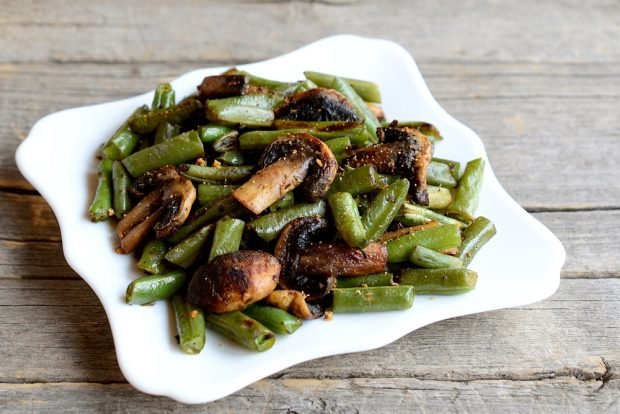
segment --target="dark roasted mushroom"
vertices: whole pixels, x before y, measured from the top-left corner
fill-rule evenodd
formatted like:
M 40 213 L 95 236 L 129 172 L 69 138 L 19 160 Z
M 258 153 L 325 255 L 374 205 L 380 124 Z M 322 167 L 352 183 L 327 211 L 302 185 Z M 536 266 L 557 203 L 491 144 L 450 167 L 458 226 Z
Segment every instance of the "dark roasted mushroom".
M 323 315 L 326 307 L 323 301 L 311 302 L 306 302 L 306 296 L 301 292 L 294 290 L 275 290 L 264 299 L 265 303 L 286 311 L 300 318 L 307 319 L 315 319 Z
M 231 193 L 233 197 L 255 214 L 259 214 L 287 193 L 299 186 L 303 197 L 309 202 L 315 201 L 323 197 L 336 176 L 338 166 L 337 161 L 329 148 L 320 140 L 309 134 L 303 133 L 284 135 L 272 142 L 264 151 L 259 160 L 259 171 L 247 182 Z
M 347 99 L 335 90 L 323 88 L 315 88 L 296 93 L 290 96 L 281 106 L 276 109 L 275 114 L 276 119 L 280 119 L 296 121 L 359 121 L 360 119 Z
M 247 250 L 219 255 L 210 262 L 199 267 L 194 274 L 188 287 L 188 299 L 197 306 L 209 312 L 220 313 L 242 310 L 251 304 L 268 296 L 276 287 L 281 269 L 280 263 L 276 257 L 264 252 Z
M 223 98 L 233 96 L 237 96 L 245 94 L 248 88 L 248 77 L 243 75 L 216 75 L 214 76 L 208 76 L 204 78 L 201 84 L 197 87 L 198 91 L 198 96 L 200 100 Z
M 179 174 L 175 167 L 166 166 L 148 173 L 138 179 L 134 185 L 134 193 L 141 194 L 148 191 L 147 195 L 131 210 L 120 220 L 117 226 L 117 231 L 120 241 L 120 252 L 125 253 L 131 252 L 137 248 L 154 228 L 157 239 L 168 238 L 186 221 L 196 197 L 196 191 L 191 181 Z
M 350 277 L 382 272 L 386 271 L 387 267 L 387 248 L 381 243 L 371 243 L 362 249 L 353 248 L 344 243 L 320 243 L 307 248 L 300 257 L 297 268 L 300 273 L 311 275 L 333 276 L 340 277 Z
M 386 128 L 378 128 L 378 134 L 382 143 L 354 151 L 352 155 L 347 158 L 347 163 L 353 167 L 371 164 L 381 173 L 401 175 L 410 181 L 409 193 L 416 204 L 423 205 L 428 205 L 428 196 L 426 178 L 426 171 L 432 157 L 432 146 L 427 137 L 414 129 L 405 127 L 401 128 L 391 126 Z

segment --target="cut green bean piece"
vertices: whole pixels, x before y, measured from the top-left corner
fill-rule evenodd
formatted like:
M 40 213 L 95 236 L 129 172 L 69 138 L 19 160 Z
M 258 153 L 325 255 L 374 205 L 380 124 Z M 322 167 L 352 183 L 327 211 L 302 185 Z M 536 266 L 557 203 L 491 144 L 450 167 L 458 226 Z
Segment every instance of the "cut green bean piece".
M 190 268 L 196 261 L 199 258 L 213 231 L 214 226 L 210 223 L 181 241 L 169 250 L 165 256 L 166 260 L 183 268 L 186 269 Z
M 458 226 L 447 224 L 442 225 L 411 233 L 390 241 L 386 245 L 388 253 L 388 263 L 398 263 L 408 261 L 409 256 L 415 246 L 420 245 L 438 251 L 461 246 L 461 233 Z
M 89 209 L 89 214 L 91 221 L 96 222 L 106 220 L 113 214 L 113 193 L 112 174 L 113 160 L 105 158 L 99 162 L 98 169 L 98 182 L 94 198 Z
M 168 270 L 163 261 L 167 251 L 166 243 L 162 240 L 150 240 L 144 247 L 142 251 L 141 257 L 137 264 L 138 269 L 150 274 L 162 274 L 167 272 Z
M 294 91 L 293 89 L 293 94 L 306 91 L 312 89 L 316 88 L 317 86 L 314 82 L 309 79 L 304 79 L 306 80 L 300 81 L 296 84 Z
M 432 162 L 447 164 L 453 177 L 457 182 L 460 178 L 460 162 L 441 158 L 437 158 L 433 157 Z
M 367 241 L 374 241 L 380 238 L 399 212 L 407 196 L 409 188 L 409 181 L 406 179 L 401 179 L 381 191 L 370 203 L 366 211 L 361 220 L 363 225 L 366 230 L 366 237 Z
M 291 206 L 295 204 L 295 201 L 294 194 L 292 191 L 284 194 L 281 199 L 277 201 L 269 207 L 270 212 L 274 212 L 283 208 Z
M 422 246 L 415 246 L 409 258 L 412 263 L 422 268 L 433 269 L 456 268 L 463 268 L 463 262 L 460 258 L 444 254 Z
M 324 141 L 337 138 L 348 137 L 352 145 L 359 146 L 370 140 L 370 136 L 365 127 L 357 127 L 333 131 L 319 131 L 301 128 L 283 129 L 272 131 L 251 131 L 243 133 L 239 137 L 239 148 L 244 151 L 249 150 L 261 150 L 265 148 L 277 138 L 287 134 L 308 133 Z
M 124 166 L 133 177 L 138 177 L 148 171 L 162 167 L 169 164 L 177 164 L 204 156 L 204 150 L 203 145 L 196 131 L 189 131 L 163 142 L 144 149 L 129 156 L 123 160 Z
M 162 122 L 157 128 L 155 134 L 153 142 L 154 144 L 158 144 L 162 142 L 170 139 L 180 134 L 181 130 L 180 127 L 171 124 L 167 122 Z
M 336 77 L 331 87 L 341 93 L 349 100 L 360 117 L 364 120 L 364 124 L 370 135 L 372 143 L 378 143 L 377 132 L 377 128 L 381 126 L 375 115 L 371 111 L 363 100 L 346 81 L 341 78 Z
M 330 194 L 338 192 L 347 192 L 354 196 L 361 194 L 370 192 L 379 189 L 383 186 L 383 183 L 380 176 L 372 165 L 365 165 L 355 169 L 345 169 L 344 172 L 337 174 L 329 190 Z
M 198 196 L 199 204 L 204 205 L 211 202 L 218 200 L 226 196 L 236 189 L 239 185 L 227 184 L 214 184 L 206 183 L 204 184 L 199 184 L 197 191 Z
M 347 137 L 342 137 L 340 138 L 336 138 L 329 140 L 325 141 L 325 144 L 329 147 L 336 159 L 339 164 L 348 156 L 348 153 L 351 148 L 351 140 Z
M 210 144 L 222 137 L 231 134 L 237 137 L 237 131 L 230 127 L 222 125 L 212 124 L 208 124 L 200 128 L 200 137 L 202 141 L 206 144 Z
M 328 199 L 335 225 L 339 233 L 347 244 L 352 247 L 363 248 L 369 243 L 366 237 L 366 231 L 363 225 L 358 209 L 357 205 L 350 193 L 344 192 L 339 192 L 330 195 Z
M 160 83 L 156 89 L 154 95 L 151 107 L 152 110 L 158 110 L 170 107 L 175 105 L 175 91 L 169 83 Z
M 203 311 L 189 302 L 181 294 L 175 294 L 170 298 L 174 312 L 180 348 L 187 354 L 199 354 L 204 347 L 206 340 L 206 326 Z
M 131 185 L 131 180 L 127 172 L 120 161 L 114 161 L 112 167 L 113 195 L 113 206 L 116 217 L 120 219 L 131 209 L 131 200 L 129 194 L 129 189 Z
M 260 238 L 268 242 L 274 240 L 285 226 L 293 220 L 300 217 L 317 216 L 323 217 L 326 212 L 326 203 L 322 200 L 309 204 L 299 204 L 284 208 L 272 213 L 267 214 L 256 219 L 248 223 L 247 227 L 255 231 Z
M 468 266 L 476 254 L 496 233 L 496 229 L 493 223 L 487 218 L 480 216 L 475 219 L 468 227 L 463 230 L 463 241 L 458 252 L 458 257 L 463 260 L 463 266 Z
M 421 217 L 427 219 L 427 221 L 414 223 L 414 225 L 424 224 L 432 221 L 436 221 L 443 224 L 450 224 L 455 225 L 459 227 L 466 227 L 466 224 L 458 220 L 448 217 L 425 208 L 411 203 L 405 202 L 401 210 L 402 217 L 406 219 L 408 218 Z
M 234 218 L 224 217 L 216 223 L 214 235 L 209 257 L 209 261 L 220 255 L 238 251 L 245 226 L 245 222 Z
M 427 171 L 427 183 L 430 185 L 439 186 L 449 188 L 453 188 L 457 186 L 457 182 L 454 178 L 451 171 L 450 166 L 444 163 L 436 162 L 431 161 L 428 166 Z
M 270 127 L 274 119 L 274 114 L 272 110 L 250 106 L 232 105 L 217 107 L 219 106 L 211 106 L 209 100 L 207 116 L 211 122 L 219 122 L 228 125 L 244 125 L 250 127 Z
M 478 206 L 483 181 L 485 162 L 483 158 L 478 158 L 467 163 L 464 173 L 459 181 L 454 201 L 450 204 L 446 210 L 447 214 L 460 220 L 469 223 L 472 221 L 476 210 Z
M 251 175 L 255 168 L 254 166 L 225 166 L 215 167 L 203 166 L 192 164 L 181 164 L 179 168 L 184 176 L 194 181 L 206 181 L 229 182 L 238 182 L 247 178 Z
M 364 101 L 377 103 L 381 103 L 381 96 L 379 87 L 376 83 L 368 81 L 348 78 L 342 78 L 349 84 Z M 336 76 L 312 71 L 307 71 L 303 73 L 308 79 L 312 81 L 317 85 L 328 88 L 330 88 L 332 85 Z
M 230 313 L 218 314 L 206 313 L 205 318 L 208 327 L 237 343 L 253 351 L 262 352 L 271 348 L 275 342 L 275 334 L 259 322 L 239 311 L 235 311 Z
M 133 117 L 147 113 L 149 110 L 147 106 L 143 106 L 136 109 L 131 116 L 109 139 L 102 149 L 102 157 L 114 160 L 121 160 L 131 154 L 138 144 L 140 140 L 140 136 L 129 128 L 129 120 Z
M 178 290 L 182 287 L 187 277 L 183 271 L 178 270 L 166 274 L 145 276 L 139 278 L 133 281 L 128 285 L 126 293 L 126 302 L 129 304 L 145 304 L 167 299 L 173 295 Z
M 467 269 L 406 269 L 401 275 L 399 282 L 402 285 L 409 285 L 414 287 L 417 294 L 450 295 L 464 293 L 474 289 L 477 281 L 477 273 Z
M 338 277 L 336 285 L 339 288 L 368 287 L 387 286 L 392 286 L 396 284 L 393 281 L 393 274 L 388 272 L 384 273 L 375 274 L 353 277 Z
M 333 313 L 354 313 L 384 311 L 402 310 L 411 308 L 414 300 L 414 289 L 410 286 L 384 286 L 380 287 L 371 287 L 335 288 L 333 291 Z
M 284 98 L 282 94 L 269 93 L 267 94 L 250 94 L 225 98 L 208 100 L 207 108 L 223 108 L 229 106 L 238 106 L 253 107 L 268 110 L 272 110 L 283 102 Z
M 293 87 L 294 83 L 287 82 L 283 82 L 259 77 L 248 72 L 236 69 L 230 69 L 223 74 L 234 75 L 243 75 L 248 76 L 249 84 L 254 86 L 263 87 L 276 91 L 285 91 Z
M 245 163 L 245 159 L 244 155 L 241 151 L 235 150 L 229 150 L 218 156 L 216 159 L 221 162 L 229 166 L 241 166 Z
M 427 189 L 429 201 L 428 209 L 432 209 L 442 210 L 450 205 L 452 201 L 452 197 L 451 192 L 448 188 L 433 186 L 428 185 Z
M 243 313 L 258 321 L 266 327 L 276 333 L 283 334 L 291 334 L 297 330 L 302 324 L 302 320 L 281 309 L 271 306 L 254 303 L 244 310 Z
M 197 98 L 189 98 L 184 100 L 177 105 L 162 109 L 132 116 L 129 120 L 129 125 L 132 130 L 140 134 L 145 134 L 153 131 L 163 122 L 168 122 L 172 124 L 179 124 L 188 119 L 202 108 L 202 104 Z

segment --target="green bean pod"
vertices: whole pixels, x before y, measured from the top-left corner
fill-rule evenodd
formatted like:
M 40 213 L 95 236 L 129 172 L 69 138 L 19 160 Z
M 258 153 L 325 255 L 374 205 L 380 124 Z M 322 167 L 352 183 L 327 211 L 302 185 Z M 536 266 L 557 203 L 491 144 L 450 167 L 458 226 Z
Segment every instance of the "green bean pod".
M 120 219 L 131 209 L 131 199 L 129 195 L 129 189 L 131 185 L 131 180 L 127 172 L 120 161 L 114 161 L 112 167 L 113 195 L 113 204 L 116 217 Z
M 275 342 L 276 337 L 274 333 L 257 321 L 239 311 L 227 313 L 221 314 L 205 313 L 205 320 L 208 327 L 237 343 L 253 351 L 262 352 L 271 348 Z
M 245 158 L 244 154 L 240 151 L 236 150 L 229 150 L 219 155 L 216 159 L 221 162 L 229 166 L 242 166 L 245 162 Z
M 454 178 L 452 174 L 450 166 L 448 164 L 437 162 L 431 161 L 427 169 L 427 183 L 430 185 L 443 187 L 448 188 L 453 188 L 457 186 L 457 182 Z
M 194 181 L 203 181 L 232 182 L 238 182 L 247 178 L 251 175 L 255 168 L 254 166 L 227 166 L 213 167 L 190 164 L 180 164 L 179 168 L 184 176 Z
M 224 254 L 238 251 L 245 226 L 245 222 L 234 218 L 224 217 L 216 223 L 214 235 L 209 257 L 209 261 L 218 256 Z
M 166 273 L 168 269 L 163 261 L 167 251 L 168 250 L 164 241 L 162 240 L 149 240 L 144 247 L 142 251 L 141 257 L 137 264 L 137 267 L 144 272 L 152 274 L 161 274 Z
M 255 231 L 258 236 L 262 239 L 269 242 L 277 238 L 282 229 L 293 220 L 300 217 L 317 216 L 323 217 L 326 212 L 326 204 L 322 199 L 316 202 L 309 204 L 299 204 L 283 208 L 275 212 L 266 214 L 248 223 L 247 227 Z
M 294 91 L 293 89 L 293 94 L 306 91 L 312 89 L 316 88 L 317 86 L 314 82 L 309 79 L 304 79 L 306 80 L 300 81 L 296 84 Z
M 471 270 L 465 269 L 406 269 L 401 275 L 399 281 L 400 285 L 409 285 L 414 287 L 417 294 L 449 295 L 464 293 L 474 289 L 477 281 L 477 274 Z
M 153 144 L 158 144 L 162 142 L 170 139 L 180 134 L 181 130 L 180 127 L 171 124 L 167 122 L 163 122 L 157 127 L 153 141 Z
M 239 185 L 229 184 L 216 184 L 204 183 L 198 185 L 197 193 L 200 206 L 208 203 L 213 202 L 222 198 L 226 196 L 236 189 Z
M 166 260 L 183 268 L 187 269 L 191 267 L 201 255 L 203 248 L 207 243 L 210 236 L 213 232 L 213 225 L 209 224 L 190 235 L 171 248 L 165 255 Z
M 170 107 L 175 105 L 175 91 L 169 83 L 160 83 L 155 90 L 151 108 L 153 111 L 162 109 Z
M 362 224 L 366 230 L 366 239 L 369 241 L 374 241 L 380 238 L 399 212 L 399 211 L 407 196 L 409 188 L 409 181 L 406 179 L 401 179 L 383 190 L 372 200 L 367 209 L 365 214 L 361 218 Z
M 138 177 L 148 171 L 162 167 L 169 164 L 177 164 L 204 156 L 204 150 L 203 145 L 196 131 L 189 131 L 163 142 L 147 148 L 130 155 L 123 160 L 123 164 L 129 173 L 134 177 Z
M 339 233 L 347 244 L 352 247 L 363 248 L 369 243 L 366 237 L 366 231 L 363 225 L 358 209 L 357 205 L 350 193 L 344 192 L 339 192 L 330 195 L 328 199 L 335 225 Z
M 325 141 L 325 143 L 330 149 L 334 155 L 336 159 L 339 164 L 348 156 L 348 152 L 351 148 L 351 140 L 347 137 L 341 137 Z
M 457 161 L 440 158 L 433 157 L 432 162 L 442 163 L 448 165 L 450 169 L 450 171 L 453 177 L 457 182 L 460 178 L 460 162 Z
M 174 312 L 180 348 L 187 354 L 199 354 L 204 347 L 206 340 L 206 325 L 203 310 L 190 303 L 180 294 L 174 294 L 171 298 L 172 307 Z
M 336 285 L 339 288 L 368 287 L 387 286 L 391 286 L 395 285 L 392 273 L 385 272 L 385 273 L 374 274 L 354 277 L 338 277 Z
M 370 135 L 372 143 L 378 143 L 377 130 L 381 125 L 375 116 L 368 107 L 364 101 L 346 81 L 341 78 L 336 77 L 333 82 L 331 87 L 341 93 L 349 100 L 360 117 L 364 120 L 364 124 Z
M 427 188 L 429 203 L 428 208 L 440 210 L 444 209 L 450 205 L 452 201 L 452 196 L 451 191 L 447 188 L 429 185 Z
M 128 120 L 124 122 L 121 126 L 108 140 L 102 149 L 102 157 L 114 160 L 121 160 L 131 154 L 138 144 L 140 140 L 140 136 L 129 128 L 129 121 L 132 117 L 144 114 L 149 112 L 149 108 L 145 105 L 136 109 Z
M 286 193 L 277 201 L 269 207 L 270 212 L 274 212 L 283 208 L 293 206 L 295 203 L 294 193 L 292 191 Z
M 383 286 L 379 287 L 334 288 L 333 292 L 333 313 L 354 313 L 384 311 L 402 310 L 407 309 L 412 307 L 414 299 L 414 289 L 410 286 Z
M 293 87 L 294 83 L 287 82 L 283 82 L 259 77 L 248 72 L 236 69 L 230 69 L 225 72 L 225 74 L 234 75 L 244 75 L 248 78 L 249 84 L 254 86 L 263 87 L 276 91 L 285 91 Z
M 478 158 L 467 163 L 464 173 L 459 181 L 454 201 L 450 204 L 446 210 L 447 214 L 460 220 L 469 223 L 472 221 L 476 210 L 478 206 L 483 181 L 485 162 L 483 158 Z
M 107 220 L 113 211 L 113 193 L 112 176 L 113 160 L 105 158 L 99 162 L 98 171 L 98 182 L 94 198 L 89 209 L 89 216 L 92 221 L 95 222 Z
M 410 255 L 409 260 L 414 264 L 422 268 L 430 269 L 463 268 L 463 262 L 460 258 L 441 253 L 431 249 L 418 245 L 413 248 Z
M 132 131 L 142 134 L 153 132 L 162 122 L 168 122 L 172 124 L 179 124 L 186 120 L 196 113 L 202 107 L 202 103 L 197 98 L 189 98 L 184 100 L 177 105 L 162 109 L 132 116 L 129 120 L 129 125 Z
M 183 271 L 177 270 L 165 274 L 145 276 L 139 278 L 133 281 L 128 285 L 126 293 L 126 302 L 129 304 L 146 304 L 169 298 L 178 290 L 182 287 L 187 277 Z
M 228 126 L 221 125 L 215 124 L 207 124 L 199 129 L 200 137 L 204 144 L 211 144 L 223 137 L 230 134 L 234 135 L 235 137 L 238 135 L 237 131 L 232 128 Z
M 284 334 L 291 334 L 297 330 L 302 324 L 302 320 L 281 309 L 272 306 L 255 303 L 243 310 L 243 313 L 254 319 L 275 333 Z
M 368 81 L 348 78 L 341 78 L 348 83 L 363 100 L 368 102 L 381 103 L 381 96 L 379 87 L 376 83 Z M 306 77 L 317 85 L 328 88 L 331 87 L 336 77 L 328 74 L 310 71 L 303 72 Z
M 408 225 L 416 225 L 423 224 L 427 223 L 431 221 L 436 221 L 443 224 L 450 224 L 455 225 L 461 228 L 466 227 L 466 224 L 458 220 L 448 217 L 425 208 L 411 203 L 405 202 L 401 210 L 401 214 L 406 218 L 411 215 L 413 217 L 422 217 L 428 220 L 423 222 L 418 222 L 414 224 L 405 223 Z
M 329 190 L 329 194 L 340 192 L 348 192 L 353 196 L 374 191 L 381 188 L 383 186 L 383 182 L 373 165 L 365 165 L 354 169 L 345 169 L 344 172 L 337 174 Z
M 463 230 L 463 241 L 458 252 L 458 257 L 463 260 L 463 266 L 468 266 L 476 254 L 496 233 L 496 229 L 493 223 L 487 218 L 480 216 L 475 219 L 468 227 Z
M 388 263 L 398 263 L 408 261 L 409 256 L 414 247 L 420 245 L 435 250 L 443 250 L 460 246 L 461 242 L 461 233 L 458 226 L 449 224 L 446 224 L 434 227 L 423 230 L 410 233 L 388 242 L 386 246 L 388 253 Z

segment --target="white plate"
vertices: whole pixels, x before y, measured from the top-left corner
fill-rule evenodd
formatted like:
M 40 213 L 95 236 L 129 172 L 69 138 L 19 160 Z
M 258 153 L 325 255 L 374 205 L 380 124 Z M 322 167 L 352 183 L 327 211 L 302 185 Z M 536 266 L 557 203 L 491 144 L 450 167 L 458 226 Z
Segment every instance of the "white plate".
M 293 336 L 279 336 L 273 349 L 263 353 L 249 352 L 208 331 L 207 345 L 200 355 L 190 356 L 181 352 L 175 342 L 175 330 L 167 304 L 159 303 L 154 306 L 130 306 L 123 303 L 126 285 L 137 276 L 134 258 L 113 252 L 118 240 L 111 225 L 90 223 L 86 213 L 94 191 L 97 150 L 138 105 L 151 103 L 152 91 L 130 99 L 58 112 L 39 120 L 16 153 L 17 165 L 22 173 L 50 204 L 59 222 L 65 256 L 68 263 L 91 287 L 102 302 L 110 322 L 120 368 L 128 381 L 142 392 L 166 396 L 185 403 L 202 403 L 221 398 L 260 379 L 298 363 L 325 356 L 367 350 L 383 346 L 423 326 L 452 317 L 531 303 L 550 296 L 559 286 L 559 273 L 565 259 L 565 252 L 559 240 L 545 227 L 522 209 L 503 189 L 487 164 L 478 214 L 491 218 L 499 233 L 482 250 L 470 266 L 479 273 L 478 285 L 472 293 L 449 297 L 418 296 L 411 310 L 394 312 L 337 316 L 330 322 L 319 320 L 306 322 Z M 375 81 L 380 85 L 386 114 L 391 119 L 428 121 L 437 126 L 445 138 L 436 148 L 436 156 L 465 161 L 486 155 L 480 137 L 446 113 L 432 97 L 413 59 L 403 48 L 391 42 L 345 35 L 326 38 L 278 58 L 239 67 L 257 75 L 280 80 L 303 79 L 303 70 L 313 70 Z M 185 74 L 172 82 L 179 98 L 192 93 L 204 76 L 222 72 L 225 67 L 198 70 Z M 49 159 L 60 161 L 49 168 Z

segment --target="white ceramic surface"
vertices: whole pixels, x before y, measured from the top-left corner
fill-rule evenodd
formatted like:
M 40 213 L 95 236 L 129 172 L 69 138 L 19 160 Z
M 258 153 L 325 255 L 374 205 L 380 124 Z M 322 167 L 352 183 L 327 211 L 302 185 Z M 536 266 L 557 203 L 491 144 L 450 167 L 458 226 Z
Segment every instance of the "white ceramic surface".
M 170 310 L 164 302 L 147 307 L 124 304 L 125 287 L 137 274 L 133 257 L 115 254 L 116 236 L 111 225 L 90 223 L 86 213 L 94 191 L 97 149 L 137 106 L 150 103 L 153 91 L 130 99 L 67 110 L 49 115 L 37 122 L 16 153 L 18 168 L 52 207 L 60 226 L 65 257 L 70 266 L 88 283 L 102 302 L 110 322 L 120 368 L 128 381 L 142 392 L 166 396 L 185 403 L 202 403 L 221 398 L 262 378 L 298 363 L 323 356 L 367 350 L 383 346 L 423 326 L 452 317 L 531 303 L 549 297 L 558 288 L 560 270 L 566 258 L 560 241 L 545 227 L 522 209 L 502 188 L 488 163 L 478 213 L 489 218 L 496 224 L 498 232 L 469 266 L 479 274 L 478 285 L 472 293 L 448 297 L 418 296 L 411 310 L 394 312 L 337 316 L 331 321 L 318 320 L 306 322 L 293 336 L 278 336 L 275 346 L 269 351 L 260 354 L 247 351 L 208 331 L 207 345 L 199 356 L 182 354 L 174 340 L 175 330 Z M 381 87 L 385 111 L 389 119 L 428 121 L 436 125 L 446 139 L 437 146 L 435 155 L 463 162 L 486 154 L 480 137 L 446 113 L 432 97 L 413 59 L 403 48 L 389 41 L 344 35 L 324 39 L 277 58 L 239 67 L 257 75 L 280 80 L 302 79 L 305 69 L 376 81 Z M 180 98 L 192 93 L 205 75 L 218 74 L 225 69 L 221 67 L 192 71 L 171 82 Z M 49 159 L 61 160 L 50 170 Z

